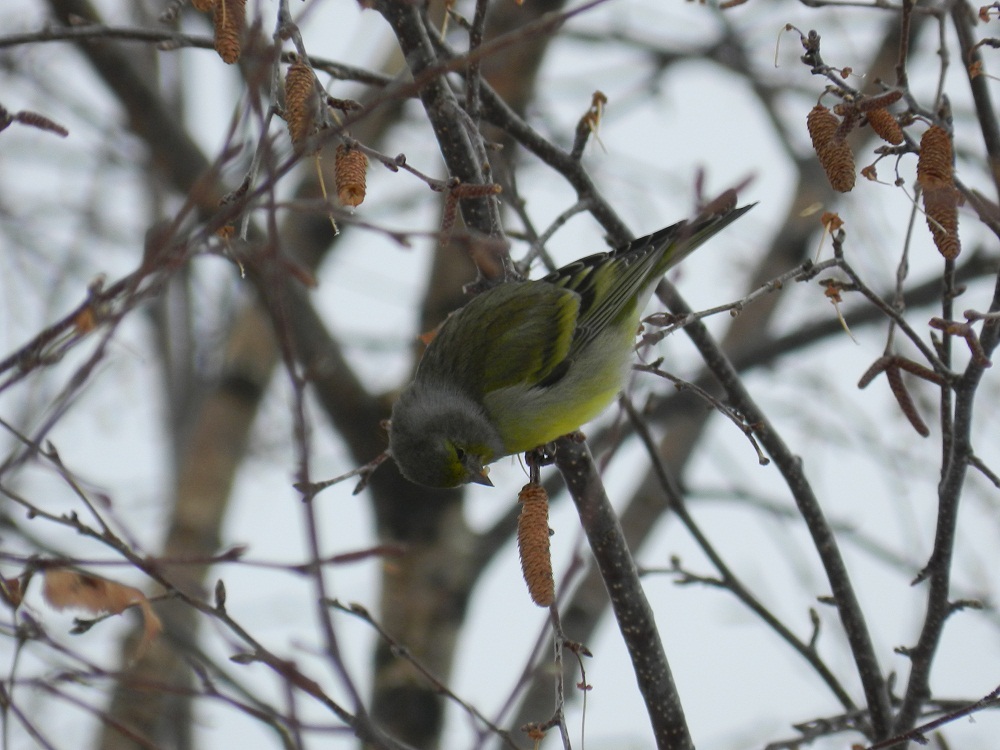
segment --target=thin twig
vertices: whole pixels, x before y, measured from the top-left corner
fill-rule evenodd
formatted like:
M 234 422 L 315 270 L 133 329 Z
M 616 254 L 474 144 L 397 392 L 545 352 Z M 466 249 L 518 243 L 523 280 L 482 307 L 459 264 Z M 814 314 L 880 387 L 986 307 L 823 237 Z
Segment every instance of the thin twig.
M 805 643 L 800 639 L 750 592 L 726 563 L 689 512 L 683 494 L 669 475 L 646 423 L 628 399 L 623 399 L 622 403 L 651 461 L 653 469 L 672 511 L 678 518 L 707 557 L 719 574 L 718 584 L 733 594 L 772 629 L 809 663 L 847 711 L 856 710 L 855 704 L 848 693 L 819 654 L 813 643 Z
M 758 437 L 784 478 L 812 537 L 817 552 L 823 564 L 865 693 L 868 708 L 871 713 L 873 737 L 888 737 L 892 721 L 887 687 L 862 610 L 833 532 L 805 474 L 800 459 L 791 451 L 778 432 L 755 403 L 730 362 L 721 351 L 701 321 L 696 321 L 684 330 L 697 348 L 705 362 L 725 391 L 731 404 L 740 411 L 755 428 Z M 662 281 L 656 292 L 671 311 L 686 316 L 692 312 L 670 285 Z
M 411 664 L 437 692 L 446 697 L 464 710 L 469 716 L 488 728 L 508 746 L 516 750 L 520 747 L 506 730 L 496 725 L 477 708 L 454 693 L 445 683 L 417 658 L 412 654 L 410 650 L 387 631 L 371 614 L 365 606 L 355 603 L 346 604 L 334 599 L 327 599 L 322 602 L 328 609 L 332 608 L 358 618 L 374 629 L 380 637 L 390 648 L 391 652 Z

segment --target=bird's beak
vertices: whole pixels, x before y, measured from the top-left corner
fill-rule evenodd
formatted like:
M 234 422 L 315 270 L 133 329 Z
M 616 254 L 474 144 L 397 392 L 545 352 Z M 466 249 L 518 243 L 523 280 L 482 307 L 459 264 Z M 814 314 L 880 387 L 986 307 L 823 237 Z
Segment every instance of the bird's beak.
M 489 468 L 484 466 L 479 472 L 473 472 L 469 481 L 481 485 L 493 487 L 494 485 L 488 476 Z

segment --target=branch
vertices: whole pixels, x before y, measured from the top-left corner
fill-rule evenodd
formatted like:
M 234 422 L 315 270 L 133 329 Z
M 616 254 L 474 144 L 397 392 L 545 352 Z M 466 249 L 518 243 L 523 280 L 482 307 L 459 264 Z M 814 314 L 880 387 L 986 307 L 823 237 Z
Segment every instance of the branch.
M 485 149 L 481 135 L 465 125 L 461 107 L 443 72 L 432 75 L 419 89 L 419 95 L 435 134 L 450 175 L 465 184 L 481 185 L 485 181 L 481 166 Z M 389 24 L 395 34 L 414 79 L 420 80 L 422 75 L 436 72 L 439 61 L 417 5 L 380 0 L 374 4 Z M 484 197 L 463 199 L 462 212 L 467 225 L 487 237 L 501 234 L 501 224 L 495 199 Z M 505 256 L 505 263 L 509 265 L 509 257 Z
M 390 651 L 398 658 L 406 661 L 431 685 L 435 692 L 446 697 L 457 705 L 475 722 L 480 723 L 502 740 L 505 746 L 516 749 L 520 747 L 508 731 L 497 725 L 473 705 L 459 696 L 431 669 L 417 658 L 406 645 L 393 636 L 363 605 L 356 603 L 344 603 L 335 599 L 326 599 L 321 603 L 327 607 L 355 616 L 370 626 L 388 646 Z
M 927 743 L 926 733 L 963 717 L 968 716 L 988 708 L 994 708 L 1000 705 L 1000 687 L 998 687 L 976 702 L 957 710 L 888 739 L 870 746 L 864 750 L 886 750 L 913 741 L 923 745 Z
M 719 348 L 701 321 L 695 321 L 684 330 L 700 353 L 708 368 L 718 380 L 733 406 L 745 416 L 748 422 L 755 425 L 758 438 L 781 472 L 802 515 L 824 567 L 865 693 L 867 705 L 871 713 L 873 735 L 880 738 L 890 734 L 892 718 L 887 687 L 879 665 L 864 617 L 834 535 L 808 480 L 803 472 L 800 459 L 794 455 L 749 394 L 732 364 Z M 656 291 L 662 300 L 674 314 L 689 315 L 692 311 L 668 283 L 662 282 Z
M 606 494 L 585 442 L 571 436 L 559 439 L 555 453 L 555 462 L 577 507 L 580 519 L 606 587 L 614 614 L 631 659 L 637 682 L 649 715 L 657 747 L 663 750 L 695 750 L 651 608 L 640 583 L 637 569 L 614 511 Z
M 951 17 L 960 46 L 962 63 L 967 75 L 983 140 L 988 156 L 990 171 L 998 196 L 1000 196 L 1000 126 L 990 92 L 989 76 L 973 74 L 977 63 L 982 66 L 980 50 L 974 36 L 976 17 L 967 0 L 957 0 L 950 4 Z
M 933 660 L 942 636 L 945 623 L 954 610 L 950 597 L 952 561 L 957 532 L 959 506 L 967 472 L 974 455 L 971 437 L 975 398 L 986 367 L 981 360 L 973 358 L 955 384 L 953 416 L 951 420 L 951 437 L 946 446 L 942 475 L 938 488 L 938 517 L 933 550 L 930 559 L 914 583 L 929 579 L 928 602 L 923 626 L 916 645 L 903 651 L 911 660 L 911 671 L 905 694 L 893 730 L 898 733 L 906 732 L 914 727 L 923 704 L 930 695 L 930 677 Z M 998 344 L 997 320 L 985 322 L 980 340 L 985 355 L 989 357 Z M 1000 310 L 1000 277 L 998 279 L 990 311 Z
M 850 696 L 818 653 L 814 642 L 806 643 L 800 639 L 750 592 L 732 571 L 689 513 L 683 494 L 669 475 L 646 424 L 629 400 L 623 397 L 622 401 L 632 424 L 639 434 L 658 480 L 672 510 L 716 569 L 720 577 L 717 584 L 728 590 L 761 619 L 809 663 L 827 685 L 847 711 L 855 711 L 856 707 Z

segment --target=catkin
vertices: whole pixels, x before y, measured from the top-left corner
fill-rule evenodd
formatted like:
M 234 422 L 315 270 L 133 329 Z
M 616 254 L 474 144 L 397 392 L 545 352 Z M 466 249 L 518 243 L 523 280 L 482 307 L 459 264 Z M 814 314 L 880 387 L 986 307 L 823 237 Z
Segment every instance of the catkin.
M 936 246 L 941 254 L 947 259 L 951 260 L 957 257 L 961 250 L 958 231 L 957 192 L 954 187 L 926 189 L 923 192 L 923 200 L 927 223 Z
M 917 165 L 917 178 L 922 190 L 925 216 L 935 244 L 941 254 L 948 259 L 954 259 L 961 251 L 958 233 L 958 192 L 954 184 L 951 140 L 947 132 L 935 124 L 922 135 Z
M 933 125 L 925 132 L 921 139 L 920 149 L 917 166 L 917 179 L 923 188 L 953 184 L 952 146 L 948 132 L 939 126 Z
M 285 117 L 293 146 L 298 150 L 309 136 L 313 125 L 314 113 L 315 74 L 309 65 L 299 59 L 289 67 L 285 79 Z
M 245 6 L 246 0 L 216 0 L 214 7 L 214 15 L 215 49 L 226 64 L 233 64 L 239 59 L 241 48 L 241 40 L 245 25 Z
M 866 97 L 857 102 L 857 107 L 860 112 L 867 112 L 874 109 L 884 109 L 902 98 L 902 90 L 892 90 L 879 95 Z
M 810 112 L 807 118 L 807 127 L 818 158 L 833 188 L 840 192 L 848 192 L 854 187 L 856 175 L 853 154 L 845 139 L 837 133 L 841 125 L 837 118 L 827 107 L 817 104 Z
M 532 599 L 539 607 L 550 607 L 555 600 L 554 585 L 549 540 L 548 511 L 548 495 L 540 484 L 528 483 L 521 489 L 518 500 L 522 504 L 518 520 L 517 537 L 523 576 Z
M 888 110 L 883 107 L 870 110 L 867 114 L 868 123 L 876 134 L 889 143 L 893 145 L 898 145 L 902 143 L 904 138 L 903 132 L 899 124 L 895 118 Z
M 339 201 L 345 206 L 356 207 L 362 203 L 366 194 L 366 172 L 368 160 L 365 154 L 359 150 L 346 147 L 344 144 L 339 144 L 336 151 L 335 172 L 335 182 Z

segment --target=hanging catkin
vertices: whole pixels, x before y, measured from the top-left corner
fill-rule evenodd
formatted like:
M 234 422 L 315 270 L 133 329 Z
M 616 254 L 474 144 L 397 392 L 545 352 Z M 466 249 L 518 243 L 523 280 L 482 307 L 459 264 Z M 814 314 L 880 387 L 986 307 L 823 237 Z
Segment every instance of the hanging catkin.
M 336 189 L 340 203 L 346 206 L 355 207 L 362 203 L 366 194 L 366 173 L 368 162 L 366 155 L 360 150 L 349 148 L 343 144 L 339 144 L 336 151 L 335 174 Z
M 216 0 L 213 8 L 214 14 L 215 49 L 226 64 L 233 64 L 239 59 L 241 48 L 242 35 L 245 27 L 245 6 L 246 0 Z
M 958 192 L 954 183 L 951 139 L 947 131 L 935 124 L 922 135 L 917 165 L 917 178 L 922 190 L 926 220 L 936 246 L 945 259 L 955 259 L 961 250 L 958 234 Z
M 854 187 L 856 175 L 853 154 L 845 139 L 838 132 L 840 121 L 827 107 L 817 104 L 810 112 L 807 118 L 807 127 L 819 161 L 834 189 L 840 192 L 848 192 Z
M 538 606 L 549 607 L 554 601 L 554 585 L 549 540 L 548 511 L 548 495 L 541 485 L 530 483 L 521 488 L 518 499 L 521 504 L 517 532 L 518 545 L 523 575 L 532 599 Z
M 314 109 L 315 75 L 311 67 L 302 60 L 298 60 L 287 69 L 285 81 L 285 118 L 292 143 L 296 151 L 300 149 L 311 133 L 314 119 Z
M 876 108 L 868 111 L 867 116 L 868 122 L 874 132 L 884 140 L 893 145 L 898 145 L 902 143 L 904 138 L 903 132 L 898 122 L 888 110 L 884 108 Z

